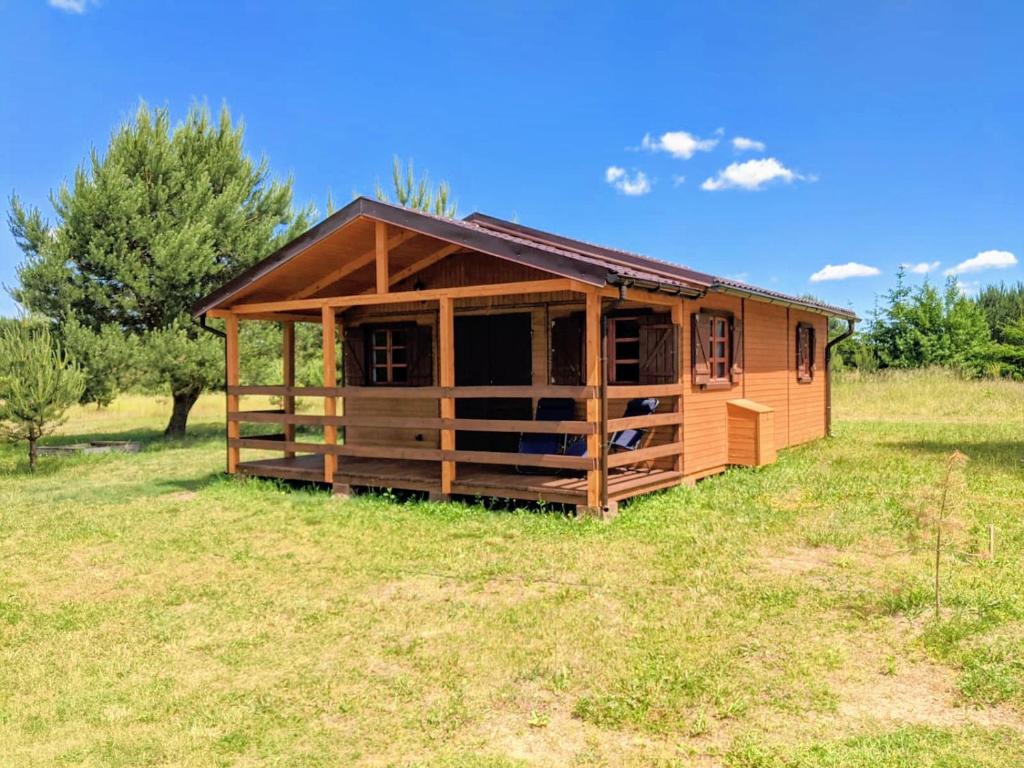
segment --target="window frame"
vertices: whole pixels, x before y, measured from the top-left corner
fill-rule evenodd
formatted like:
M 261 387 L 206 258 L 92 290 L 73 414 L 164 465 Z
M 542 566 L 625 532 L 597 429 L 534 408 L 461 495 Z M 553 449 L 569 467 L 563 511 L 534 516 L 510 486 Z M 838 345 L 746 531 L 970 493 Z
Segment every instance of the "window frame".
M 639 385 L 641 377 L 640 344 L 640 320 L 639 315 L 608 316 L 607 341 L 607 381 L 609 385 Z M 619 322 L 632 322 L 636 324 L 636 336 L 619 337 L 618 332 L 618 326 Z M 636 358 L 619 358 L 619 344 L 636 344 Z M 636 378 L 618 378 L 618 365 L 627 365 L 636 367 Z
M 413 327 L 409 325 L 379 324 L 365 327 L 366 343 L 366 376 L 365 374 L 366 386 L 411 386 L 411 348 L 410 337 Z M 405 354 L 405 361 L 399 364 L 394 361 L 394 350 L 402 350 Z M 405 371 L 404 381 L 396 381 L 393 374 L 397 368 Z M 383 364 L 377 363 L 376 351 L 385 351 L 385 360 Z M 404 343 L 395 344 L 394 337 L 396 333 L 404 333 Z M 376 374 L 379 369 L 385 370 L 386 381 L 376 380 Z M 386 334 L 384 344 L 377 344 L 377 336 L 380 332 Z

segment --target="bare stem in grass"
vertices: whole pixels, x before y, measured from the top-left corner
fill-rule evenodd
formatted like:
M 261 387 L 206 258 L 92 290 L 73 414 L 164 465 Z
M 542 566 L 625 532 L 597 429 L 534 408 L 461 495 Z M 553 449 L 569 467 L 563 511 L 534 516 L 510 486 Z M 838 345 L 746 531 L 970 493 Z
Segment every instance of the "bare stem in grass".
M 941 608 L 941 558 L 943 529 L 951 520 L 962 483 L 962 470 L 967 461 L 968 457 L 957 449 L 947 458 L 945 477 L 943 482 L 940 506 L 934 520 L 934 609 L 935 619 L 939 619 Z

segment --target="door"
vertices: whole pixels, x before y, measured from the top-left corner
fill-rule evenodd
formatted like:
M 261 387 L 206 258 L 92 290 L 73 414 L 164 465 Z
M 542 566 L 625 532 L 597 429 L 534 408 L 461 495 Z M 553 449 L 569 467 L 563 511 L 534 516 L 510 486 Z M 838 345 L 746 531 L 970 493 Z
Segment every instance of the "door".
M 455 386 L 512 386 L 532 384 L 532 326 L 530 313 L 460 316 L 454 317 Z M 456 400 L 456 417 L 478 419 L 532 419 L 532 400 L 528 398 L 461 398 Z M 494 432 L 456 431 L 456 446 L 457 450 L 471 450 L 516 452 L 518 448 L 518 434 L 513 432 Z

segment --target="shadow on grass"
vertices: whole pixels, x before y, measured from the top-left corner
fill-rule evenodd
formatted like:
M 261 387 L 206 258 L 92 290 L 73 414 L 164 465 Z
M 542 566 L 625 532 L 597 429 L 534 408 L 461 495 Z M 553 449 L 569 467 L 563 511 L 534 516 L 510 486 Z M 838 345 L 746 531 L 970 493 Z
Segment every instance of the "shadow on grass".
M 885 446 L 892 446 L 919 453 L 933 454 L 937 456 L 947 456 L 957 450 L 966 454 L 971 460 L 980 464 L 991 464 L 1010 469 L 1024 469 L 1024 441 L 1002 440 L 973 440 L 934 439 L 930 440 L 904 440 L 893 442 L 886 442 Z
M 50 436 L 41 441 L 41 445 L 65 445 L 98 441 L 128 441 L 140 443 L 143 450 L 163 450 L 190 447 L 198 443 L 211 441 L 216 439 L 223 440 L 225 436 L 223 424 L 201 424 L 189 428 L 184 438 L 174 438 L 165 436 L 162 431 L 154 429 L 136 429 L 113 432 L 97 432 Z

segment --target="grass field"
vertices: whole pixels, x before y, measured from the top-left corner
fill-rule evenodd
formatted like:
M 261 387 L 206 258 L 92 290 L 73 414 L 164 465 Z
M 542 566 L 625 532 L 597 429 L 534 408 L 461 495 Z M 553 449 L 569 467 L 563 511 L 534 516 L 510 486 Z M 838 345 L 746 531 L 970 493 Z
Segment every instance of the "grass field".
M 41 472 L 29 478 L 20 449 L 0 448 L 0 764 L 7 766 L 648 766 L 1020 766 L 1024 760 L 1024 384 L 965 381 L 939 373 L 845 379 L 836 385 L 836 437 L 782 453 L 777 464 L 760 471 L 742 470 L 634 501 L 613 524 L 572 520 L 550 511 L 491 511 L 469 505 L 408 503 L 382 496 L 336 501 L 325 492 L 223 479 L 222 399 L 206 396 L 194 412 L 192 439 L 167 443 L 158 436 L 169 404 L 125 397 L 107 411 L 77 410 L 59 437 L 130 435 L 145 442 L 141 454 L 42 459 Z M 966 486 L 944 556 L 944 613 L 933 619 L 929 527 L 948 453 L 967 453 Z M 985 556 L 988 525 L 997 529 L 995 559 Z

